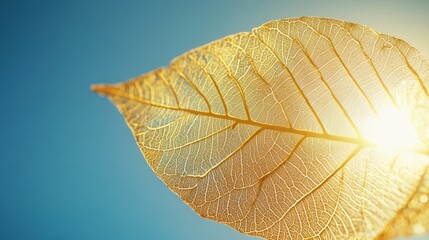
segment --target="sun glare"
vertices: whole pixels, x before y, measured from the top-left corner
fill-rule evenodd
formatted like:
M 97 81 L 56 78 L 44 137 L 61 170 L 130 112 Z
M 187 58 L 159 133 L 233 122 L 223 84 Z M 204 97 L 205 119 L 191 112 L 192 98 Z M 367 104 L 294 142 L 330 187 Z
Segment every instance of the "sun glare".
M 385 108 L 380 110 L 377 118 L 368 120 L 364 134 L 368 141 L 381 146 L 399 148 L 418 148 L 422 146 L 422 144 L 420 140 L 414 125 L 413 124 L 411 118 L 411 112 L 404 109 L 398 109 L 394 107 L 389 108 Z

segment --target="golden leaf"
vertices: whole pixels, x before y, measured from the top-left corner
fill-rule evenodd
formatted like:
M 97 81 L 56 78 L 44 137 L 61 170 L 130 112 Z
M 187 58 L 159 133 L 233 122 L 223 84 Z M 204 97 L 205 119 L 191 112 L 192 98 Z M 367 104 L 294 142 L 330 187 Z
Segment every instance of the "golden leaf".
M 427 88 L 429 83 L 429 62 L 415 49 L 403 41 L 374 31 L 367 27 L 337 20 L 312 17 L 303 17 L 269 22 L 251 31 L 230 36 L 191 51 L 173 60 L 169 67 L 158 69 L 121 84 L 93 86 L 93 90 L 110 98 L 125 117 L 147 162 L 159 178 L 201 216 L 224 223 L 241 232 L 269 239 L 382 239 L 428 232 L 429 226 L 429 175 L 428 171 L 429 105 Z

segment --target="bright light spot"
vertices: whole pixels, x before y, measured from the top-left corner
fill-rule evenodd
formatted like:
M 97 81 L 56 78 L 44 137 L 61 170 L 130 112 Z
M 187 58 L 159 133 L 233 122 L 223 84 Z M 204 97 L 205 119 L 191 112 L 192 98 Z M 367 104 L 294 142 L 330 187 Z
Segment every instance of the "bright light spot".
M 424 195 L 421 195 L 419 199 L 422 204 L 423 202 L 423 204 L 428 202 L 428 200 L 429 200 L 427 195 L 426 194 L 422 194 Z
M 368 120 L 364 129 L 363 134 L 367 139 L 369 141 L 380 146 L 400 148 L 417 148 L 421 146 L 421 142 L 415 128 L 412 123 L 411 118 L 411 112 L 404 109 L 398 109 L 394 107 L 389 108 L 385 108 L 378 111 L 378 117 Z
M 423 225 L 419 224 L 415 224 L 414 226 L 413 224 L 413 230 L 415 234 L 421 234 L 425 233 L 425 227 L 424 229 Z

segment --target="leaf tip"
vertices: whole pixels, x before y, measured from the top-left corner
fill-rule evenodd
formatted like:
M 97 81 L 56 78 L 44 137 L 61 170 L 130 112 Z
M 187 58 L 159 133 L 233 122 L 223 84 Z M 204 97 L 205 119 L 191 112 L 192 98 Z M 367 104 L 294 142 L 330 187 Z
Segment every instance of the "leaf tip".
M 117 87 L 118 86 L 113 85 L 99 84 L 92 84 L 90 87 L 91 91 L 95 92 L 101 95 L 108 96 L 108 95 L 112 95 L 114 94 Z

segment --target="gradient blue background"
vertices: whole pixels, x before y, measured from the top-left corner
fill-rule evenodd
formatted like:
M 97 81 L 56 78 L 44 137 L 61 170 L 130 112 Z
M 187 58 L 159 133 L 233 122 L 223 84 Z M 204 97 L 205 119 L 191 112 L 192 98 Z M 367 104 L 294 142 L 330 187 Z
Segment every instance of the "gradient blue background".
M 85 0 L 63 1 L 15 1 L 0 2 L 0 187 L 0 239 L 32 239 L 36 240 L 65 239 L 250 239 L 221 224 L 200 218 L 174 195 L 151 171 L 142 157 L 122 117 L 108 101 L 89 91 L 90 83 L 110 83 L 122 81 L 168 63 L 170 59 L 188 50 L 229 34 L 248 30 L 272 19 L 311 15 L 339 18 L 368 25 L 378 30 L 405 39 L 429 57 L 429 1 L 423 1 L 328 1 L 151 1 L 93 1 Z

